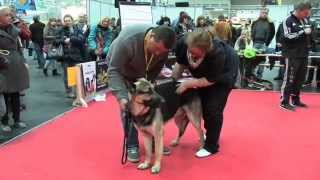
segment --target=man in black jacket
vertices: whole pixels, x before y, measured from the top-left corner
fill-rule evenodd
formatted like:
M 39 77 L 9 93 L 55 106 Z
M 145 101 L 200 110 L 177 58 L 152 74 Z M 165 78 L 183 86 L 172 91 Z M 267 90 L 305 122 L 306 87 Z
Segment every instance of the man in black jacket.
M 45 61 L 43 56 L 43 52 L 42 50 L 44 42 L 43 32 L 45 27 L 45 24 L 41 22 L 40 21 L 40 17 L 37 15 L 33 17 L 34 23 L 30 25 L 29 30 L 30 28 L 31 34 L 31 39 L 33 43 L 35 52 L 36 52 L 39 68 L 43 68 Z
M 300 101 L 300 91 L 303 83 L 305 79 L 307 68 L 307 64 L 309 49 L 311 31 L 310 23 L 308 19 L 310 14 L 311 4 L 306 2 L 296 4 L 295 9 L 287 19 L 283 21 L 283 26 L 284 34 L 283 41 L 282 54 L 286 59 L 286 68 L 284 80 L 281 90 L 281 102 L 280 107 L 285 108 L 283 109 L 294 111 L 296 107 L 306 107 L 308 106 Z M 292 100 L 292 104 L 290 104 L 290 96 Z
M 268 8 L 264 7 L 260 9 L 260 15 L 258 19 L 252 23 L 251 35 L 252 37 L 253 42 L 253 46 L 256 50 L 257 49 L 263 53 L 266 51 L 271 42 L 274 37 L 275 33 L 275 28 L 274 24 L 270 19 L 268 16 L 269 10 Z M 264 68 L 260 66 L 257 73 L 258 78 L 262 78 L 262 76 Z M 265 61 L 265 57 L 260 57 L 255 59 L 260 62 Z

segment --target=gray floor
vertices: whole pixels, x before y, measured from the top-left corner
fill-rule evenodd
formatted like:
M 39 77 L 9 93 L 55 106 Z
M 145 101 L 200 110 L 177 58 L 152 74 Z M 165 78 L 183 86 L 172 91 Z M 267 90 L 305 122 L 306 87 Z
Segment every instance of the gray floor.
M 72 100 L 65 97 L 64 88 L 62 78 L 63 76 L 53 77 L 50 70 L 49 77 L 45 77 L 41 69 L 37 69 L 37 63 L 31 57 L 27 57 L 30 68 L 31 88 L 26 91 L 26 95 L 23 99 L 23 103 L 27 106 L 26 110 L 22 112 L 21 119 L 28 124 L 28 128 L 24 129 L 15 129 L 9 133 L 4 133 L 0 131 L 0 143 L 5 142 L 25 132 L 34 127 L 55 117 L 56 116 L 69 110 L 72 108 Z

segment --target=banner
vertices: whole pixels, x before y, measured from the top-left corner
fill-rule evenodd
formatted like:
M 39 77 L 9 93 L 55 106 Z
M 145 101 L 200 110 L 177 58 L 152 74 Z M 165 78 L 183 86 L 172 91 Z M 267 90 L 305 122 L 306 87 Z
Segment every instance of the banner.
M 15 6 L 18 14 L 25 14 L 27 10 L 36 10 L 36 7 L 35 0 L 16 0 Z
M 108 86 L 108 78 L 107 74 L 108 64 L 106 60 L 99 60 L 101 61 L 97 61 L 96 70 L 97 75 L 96 90 L 97 91 L 103 90 L 107 88 Z
M 95 94 L 96 90 L 96 62 L 94 61 L 90 62 L 84 63 L 81 64 L 83 77 L 83 84 L 85 96 L 87 96 L 87 97 Z

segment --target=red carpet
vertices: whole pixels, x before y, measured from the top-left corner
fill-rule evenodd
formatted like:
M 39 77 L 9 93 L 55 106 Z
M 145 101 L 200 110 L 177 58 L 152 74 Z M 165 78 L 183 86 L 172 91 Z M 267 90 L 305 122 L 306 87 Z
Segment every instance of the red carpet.
M 136 165 L 129 164 L 122 166 L 120 162 L 122 141 L 122 134 L 119 116 L 119 112 L 115 99 L 111 96 L 105 103 L 92 103 L 88 109 L 77 109 L 54 121 L 5 146 L 0 149 L 0 180 L 122 180 L 126 178 L 131 180 L 152 179 L 162 179 L 166 178 L 172 180 L 186 179 L 205 180 L 320 180 L 320 95 L 304 94 L 302 99 L 310 105 L 310 109 L 300 109 L 294 113 L 280 110 L 278 106 L 279 93 L 234 91 L 229 101 L 225 114 L 225 122 L 221 142 L 221 150 L 219 154 L 206 159 L 196 159 L 194 156 L 197 140 L 194 129 L 190 127 L 182 140 L 181 145 L 173 149 L 172 155 L 163 159 L 162 173 L 153 177 L 149 171 L 136 171 Z M 177 131 L 171 122 L 166 128 L 165 140 L 168 144 Z

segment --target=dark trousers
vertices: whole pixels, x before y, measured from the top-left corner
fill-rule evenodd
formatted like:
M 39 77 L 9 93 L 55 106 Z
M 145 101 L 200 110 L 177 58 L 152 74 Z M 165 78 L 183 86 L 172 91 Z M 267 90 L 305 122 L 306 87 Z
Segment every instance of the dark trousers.
M 214 153 L 218 152 L 219 148 L 219 140 L 222 127 L 223 123 L 223 116 L 224 108 L 225 108 L 228 97 L 232 89 L 223 85 L 213 85 L 213 86 L 201 89 L 199 94 L 201 99 L 203 111 L 204 126 L 206 130 L 206 137 L 205 144 L 204 148 L 209 151 L 209 152 Z
M 20 93 L 18 92 L 14 93 L 4 93 L 4 97 L 6 106 L 6 112 L 4 116 L 2 118 L 2 124 L 4 125 L 8 125 L 9 117 L 9 110 L 11 110 L 14 121 L 16 123 L 20 121 Z
M 45 64 L 45 60 L 43 54 L 42 45 L 41 45 L 37 43 L 33 43 L 34 45 L 34 49 L 36 54 L 39 67 L 43 68 L 44 64 Z
M 281 103 L 289 103 L 290 99 L 290 96 L 292 96 L 293 100 L 299 100 L 300 96 L 300 93 L 301 89 L 306 77 L 307 67 L 307 61 L 308 61 L 307 57 L 305 58 L 286 58 L 286 67 L 283 84 L 281 90 Z
M 126 113 L 122 112 L 121 113 L 122 124 L 124 129 L 124 133 L 127 133 L 128 135 L 127 142 L 128 148 L 137 148 L 139 147 L 138 132 L 136 128 L 134 127 L 133 123 L 129 124 L 125 124 L 129 122 L 125 122 L 125 114 Z M 133 122 L 132 118 L 131 120 L 130 118 L 129 121 Z

